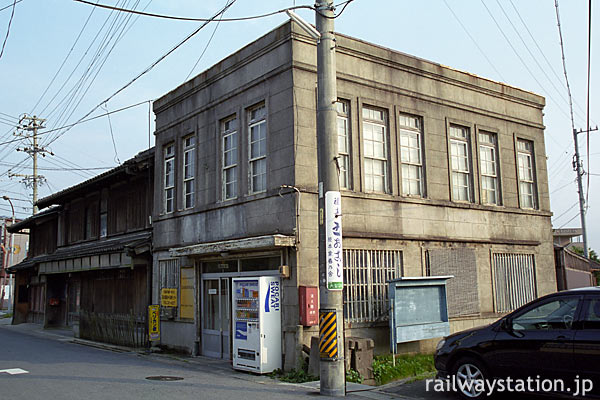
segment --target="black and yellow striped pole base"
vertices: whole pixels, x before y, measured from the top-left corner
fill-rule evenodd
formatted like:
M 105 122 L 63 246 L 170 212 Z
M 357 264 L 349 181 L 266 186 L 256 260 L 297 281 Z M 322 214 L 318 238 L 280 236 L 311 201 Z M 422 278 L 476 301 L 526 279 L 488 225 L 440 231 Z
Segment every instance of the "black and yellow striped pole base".
M 320 339 L 319 343 L 320 355 L 320 360 L 338 360 L 337 322 L 337 315 L 335 309 L 321 309 L 319 313 L 319 329 Z

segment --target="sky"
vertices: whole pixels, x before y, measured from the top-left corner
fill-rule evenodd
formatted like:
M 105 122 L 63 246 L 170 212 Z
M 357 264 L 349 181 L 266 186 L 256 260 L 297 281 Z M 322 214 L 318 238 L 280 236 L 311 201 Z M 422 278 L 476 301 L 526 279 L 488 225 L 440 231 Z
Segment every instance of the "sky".
M 0 60 L 0 194 L 12 198 L 18 219 L 31 214 L 31 189 L 10 174 L 31 174 L 31 157 L 19 150 L 26 142 L 13 142 L 17 120 L 25 114 L 45 119 L 45 129 L 41 129 L 40 144 L 51 153 L 39 158 L 39 172 L 45 179 L 39 190 L 39 198 L 79 183 L 113 167 L 153 145 L 154 115 L 150 114 L 149 102 L 158 98 L 287 20 L 285 13 L 253 20 L 230 22 L 212 22 L 129 86 L 113 95 L 204 23 L 162 19 L 101 9 L 72 0 L 18 0 L 13 9 L 13 0 L 0 0 L 0 42 L 4 47 Z M 577 188 L 572 163 L 574 148 L 568 98 L 564 75 L 555 0 L 391 0 L 385 1 L 353 0 L 335 21 L 335 31 L 357 38 L 539 94 L 546 98 L 544 117 L 553 228 L 580 228 Z M 574 104 L 575 129 L 586 129 L 588 0 L 558 0 L 567 74 Z M 596 187 L 600 182 L 600 131 L 590 133 L 588 153 L 586 133 L 578 135 L 585 171 L 584 190 L 588 198 L 587 224 L 589 247 L 600 250 L 600 195 Z M 199 18 L 210 17 L 232 0 L 171 0 L 99 0 L 102 4 L 172 16 Z M 600 49 L 600 3 L 593 7 L 590 112 L 590 124 L 594 127 L 600 122 L 600 59 L 594 49 Z M 295 6 L 312 5 L 313 1 L 289 0 L 236 0 L 225 13 L 225 18 L 254 16 Z M 314 24 L 314 10 L 300 9 L 296 13 Z M 0 215 L 11 216 L 10 206 L 0 199 Z M 64 128 L 81 120 L 101 115 L 108 112 L 112 114 Z

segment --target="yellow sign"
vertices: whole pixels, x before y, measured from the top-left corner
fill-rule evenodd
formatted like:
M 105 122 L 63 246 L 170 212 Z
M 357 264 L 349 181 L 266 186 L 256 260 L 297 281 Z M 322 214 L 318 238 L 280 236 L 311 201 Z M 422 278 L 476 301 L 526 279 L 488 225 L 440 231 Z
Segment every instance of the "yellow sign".
M 160 309 L 159 305 L 149 305 L 148 308 L 148 315 L 149 325 L 148 323 L 149 331 L 149 341 L 155 341 L 160 340 Z
M 173 288 L 163 288 L 161 291 L 161 306 L 164 307 L 177 307 L 177 289 Z
M 190 319 L 194 318 L 194 267 L 181 267 L 180 274 L 180 318 Z

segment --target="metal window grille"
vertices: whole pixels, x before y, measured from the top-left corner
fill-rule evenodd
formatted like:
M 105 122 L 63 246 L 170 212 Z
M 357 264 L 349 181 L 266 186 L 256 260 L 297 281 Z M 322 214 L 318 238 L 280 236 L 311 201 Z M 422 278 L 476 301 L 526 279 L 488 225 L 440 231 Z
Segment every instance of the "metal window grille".
M 521 254 L 495 253 L 492 255 L 494 274 L 495 311 L 503 313 L 511 311 L 533 300 L 537 297 L 536 288 L 536 282 L 534 258 L 533 254 Z
M 166 260 L 159 260 L 160 278 L 160 288 L 178 288 L 179 278 L 179 259 L 170 259 Z
M 402 275 L 402 252 L 395 250 L 378 250 L 344 249 L 344 317 L 347 322 L 372 322 L 388 320 L 389 305 L 388 300 L 388 286 L 386 282 Z

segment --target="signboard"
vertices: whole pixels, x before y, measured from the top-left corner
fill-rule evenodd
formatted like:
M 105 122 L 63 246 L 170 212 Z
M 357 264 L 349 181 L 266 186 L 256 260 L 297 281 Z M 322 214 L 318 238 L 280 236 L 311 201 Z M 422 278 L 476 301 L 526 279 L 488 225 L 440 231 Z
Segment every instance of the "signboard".
M 177 307 L 177 289 L 173 288 L 163 288 L 161 291 L 161 306 L 164 307 Z
M 328 191 L 325 195 L 325 212 L 326 222 L 325 226 L 326 232 L 326 251 L 327 273 L 327 290 L 343 290 L 343 260 L 342 237 L 342 223 L 341 196 L 340 192 L 332 191 Z
M 193 319 L 194 317 L 194 267 L 181 267 L 180 272 L 180 318 Z
M 149 331 L 149 341 L 156 341 L 160 340 L 160 309 L 159 305 L 149 305 L 148 308 L 148 317 L 149 325 L 148 323 Z

